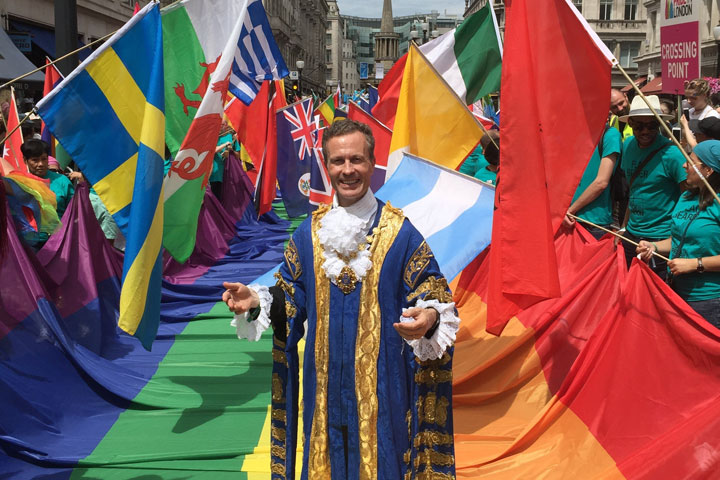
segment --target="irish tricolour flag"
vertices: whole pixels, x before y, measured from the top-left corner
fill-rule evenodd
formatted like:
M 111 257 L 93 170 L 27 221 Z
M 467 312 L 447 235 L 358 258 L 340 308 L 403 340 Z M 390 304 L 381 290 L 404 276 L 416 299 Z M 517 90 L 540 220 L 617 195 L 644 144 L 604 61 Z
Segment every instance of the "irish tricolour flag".
M 470 105 L 488 94 L 499 91 L 500 85 L 502 54 L 502 46 L 497 23 L 491 0 L 489 0 L 484 7 L 466 19 L 460 26 L 421 46 L 420 49 L 435 69 L 466 104 Z

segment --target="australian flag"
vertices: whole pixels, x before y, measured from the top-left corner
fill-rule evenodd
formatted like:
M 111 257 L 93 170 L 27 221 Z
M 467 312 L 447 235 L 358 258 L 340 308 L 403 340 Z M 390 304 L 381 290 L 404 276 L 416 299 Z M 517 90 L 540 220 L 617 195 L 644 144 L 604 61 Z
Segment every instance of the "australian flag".
M 309 202 L 311 187 L 311 174 L 312 164 L 316 162 L 317 132 L 317 124 L 313 117 L 313 107 L 311 98 L 307 98 L 292 104 L 277 112 L 277 170 L 278 182 L 285 207 L 289 216 L 295 217 L 308 213 L 310 209 Z

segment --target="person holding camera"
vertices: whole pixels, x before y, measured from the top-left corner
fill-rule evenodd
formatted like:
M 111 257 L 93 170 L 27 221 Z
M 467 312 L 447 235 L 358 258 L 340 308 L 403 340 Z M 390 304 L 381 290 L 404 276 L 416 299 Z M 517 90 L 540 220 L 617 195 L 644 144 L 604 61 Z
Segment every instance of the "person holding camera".
M 720 140 L 707 140 L 697 145 L 690 157 L 692 162 L 685 162 L 684 167 L 686 171 L 689 190 L 681 196 L 672 213 L 670 238 L 656 242 L 641 240 L 636 250 L 642 260 L 649 261 L 654 252 L 669 256 L 668 269 L 668 282 L 679 295 L 698 313 L 715 326 L 720 328 L 720 205 L 716 202 L 712 192 L 703 181 L 701 177 L 705 177 L 714 191 L 720 190 Z

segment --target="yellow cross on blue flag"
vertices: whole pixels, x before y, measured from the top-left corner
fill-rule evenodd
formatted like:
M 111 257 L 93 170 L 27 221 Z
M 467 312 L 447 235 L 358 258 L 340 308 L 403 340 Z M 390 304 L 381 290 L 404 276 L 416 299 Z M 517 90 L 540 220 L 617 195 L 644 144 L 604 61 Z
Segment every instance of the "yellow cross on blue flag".
M 164 108 L 162 30 L 158 3 L 151 2 L 69 75 L 48 95 L 38 103 L 38 110 L 46 125 L 80 168 L 116 221 L 127 240 L 123 268 L 119 327 L 137 338 L 148 351 L 156 335 L 159 322 L 162 265 L 161 248 L 163 228 L 163 204 L 162 200 L 165 117 Z

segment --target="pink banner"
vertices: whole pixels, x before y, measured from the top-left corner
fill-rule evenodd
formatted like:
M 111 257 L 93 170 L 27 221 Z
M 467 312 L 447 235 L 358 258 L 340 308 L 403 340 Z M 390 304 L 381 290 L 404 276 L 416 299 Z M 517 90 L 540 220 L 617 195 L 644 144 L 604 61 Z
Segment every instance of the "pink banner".
M 661 27 L 661 35 L 662 89 L 663 93 L 684 94 L 684 82 L 700 77 L 700 64 L 699 23 L 695 21 L 685 23 Z

